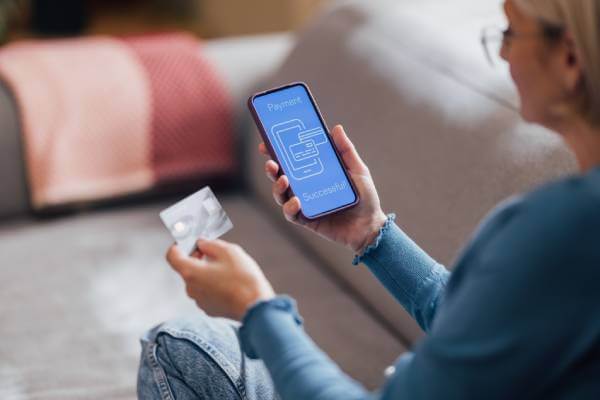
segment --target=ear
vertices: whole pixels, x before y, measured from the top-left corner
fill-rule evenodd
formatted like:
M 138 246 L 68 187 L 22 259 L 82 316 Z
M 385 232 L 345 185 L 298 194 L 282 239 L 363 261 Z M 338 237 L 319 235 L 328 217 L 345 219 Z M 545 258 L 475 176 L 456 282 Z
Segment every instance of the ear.
M 582 59 L 571 34 L 567 32 L 560 46 L 560 51 L 558 70 L 558 77 L 563 85 L 564 89 L 569 93 L 575 93 L 579 88 L 583 79 L 583 74 Z

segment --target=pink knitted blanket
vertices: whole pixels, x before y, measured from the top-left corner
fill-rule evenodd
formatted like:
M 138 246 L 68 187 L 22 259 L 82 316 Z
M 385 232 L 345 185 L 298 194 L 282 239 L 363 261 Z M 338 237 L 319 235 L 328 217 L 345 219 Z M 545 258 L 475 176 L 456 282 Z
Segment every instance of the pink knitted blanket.
M 32 206 L 37 209 L 64 204 L 109 198 L 144 191 L 158 184 L 195 177 L 231 173 L 235 168 L 231 101 L 213 66 L 203 57 L 197 40 L 181 33 L 122 39 L 103 37 L 68 40 L 20 42 L 0 50 L 0 75 L 13 91 L 19 105 Z

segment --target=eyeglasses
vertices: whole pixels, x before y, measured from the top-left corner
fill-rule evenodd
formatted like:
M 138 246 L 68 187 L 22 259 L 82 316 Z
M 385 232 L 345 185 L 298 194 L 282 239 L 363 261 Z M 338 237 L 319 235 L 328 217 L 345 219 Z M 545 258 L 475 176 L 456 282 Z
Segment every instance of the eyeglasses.
M 480 39 L 486 58 L 491 66 L 495 66 L 494 57 L 499 55 L 501 48 L 505 44 L 506 40 L 510 37 L 510 29 L 503 30 L 499 28 L 495 27 L 487 27 L 482 30 Z
M 487 27 L 482 30 L 481 39 L 481 43 L 484 49 L 485 55 L 491 66 L 495 66 L 494 57 L 499 55 L 504 47 L 509 45 L 514 38 L 543 37 L 549 40 L 556 40 L 562 36 L 564 31 L 563 28 L 545 24 L 540 32 L 524 33 L 517 33 L 510 27 L 503 30 L 503 29 L 495 27 Z

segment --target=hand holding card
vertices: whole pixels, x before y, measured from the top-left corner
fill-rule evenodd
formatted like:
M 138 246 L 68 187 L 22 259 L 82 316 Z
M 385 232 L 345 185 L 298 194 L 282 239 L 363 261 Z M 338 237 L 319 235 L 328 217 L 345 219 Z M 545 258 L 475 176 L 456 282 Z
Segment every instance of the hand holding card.
M 241 320 L 249 307 L 259 300 L 268 300 L 275 296 L 274 290 L 256 262 L 240 246 L 221 240 L 215 240 L 231 229 L 233 225 L 211 190 L 206 187 L 161 212 L 160 217 L 175 239 L 177 245 L 172 245 L 167 253 L 167 260 L 172 268 L 181 275 L 185 283 L 188 296 L 194 300 L 198 306 L 211 315 Z M 197 247 L 202 258 L 193 254 Z
M 215 240 L 233 228 L 233 224 L 220 204 L 210 187 L 205 187 L 161 212 L 160 217 L 167 228 L 171 233 L 179 248 L 185 253 L 191 255 L 196 248 L 197 239 Z

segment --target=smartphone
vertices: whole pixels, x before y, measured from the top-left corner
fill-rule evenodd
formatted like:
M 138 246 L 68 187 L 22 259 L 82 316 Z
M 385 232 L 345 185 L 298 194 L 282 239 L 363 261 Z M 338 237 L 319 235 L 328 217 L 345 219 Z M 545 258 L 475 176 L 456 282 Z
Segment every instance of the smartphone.
M 273 158 L 280 166 L 280 175 L 285 173 L 290 183 L 290 194 L 300 198 L 302 215 L 310 221 L 354 206 L 359 203 L 358 192 L 337 150 L 312 94 L 305 83 L 297 82 L 253 95 L 249 100 L 248 105 L 264 142 Z

